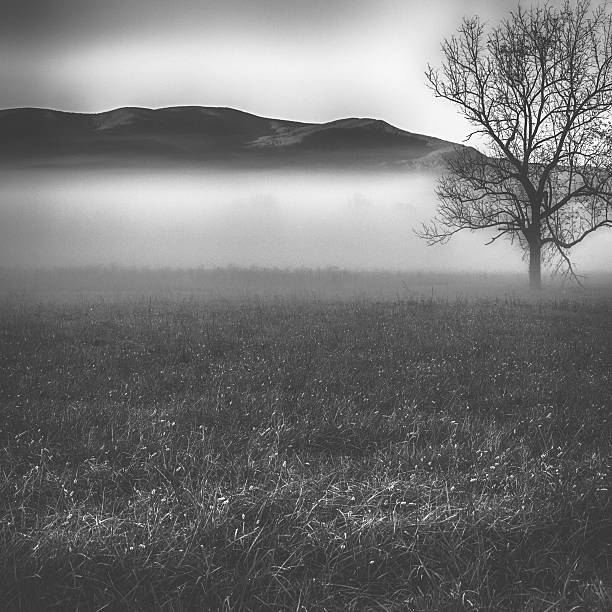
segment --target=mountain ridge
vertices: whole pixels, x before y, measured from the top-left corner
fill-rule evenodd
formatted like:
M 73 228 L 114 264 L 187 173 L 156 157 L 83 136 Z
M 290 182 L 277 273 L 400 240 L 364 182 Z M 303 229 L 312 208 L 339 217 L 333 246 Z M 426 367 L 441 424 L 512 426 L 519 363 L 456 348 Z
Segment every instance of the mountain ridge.
M 264 117 L 227 107 L 175 106 L 152 109 L 144 107 L 121 107 L 98 113 L 79 113 L 32 107 L 0 110 L 0 164 L 57 165 L 77 164 L 106 165 L 131 163 L 140 165 L 159 164 L 186 164 L 276 166 L 299 165 L 303 166 L 362 167 L 440 165 L 453 150 L 461 145 L 433 137 L 406 131 L 383 120 L 364 117 L 349 117 L 322 123 L 312 123 Z

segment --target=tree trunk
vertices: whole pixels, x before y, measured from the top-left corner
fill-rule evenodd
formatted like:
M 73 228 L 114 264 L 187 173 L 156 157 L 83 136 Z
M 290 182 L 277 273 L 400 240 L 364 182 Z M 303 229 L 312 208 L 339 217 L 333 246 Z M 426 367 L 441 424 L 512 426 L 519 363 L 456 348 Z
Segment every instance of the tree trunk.
M 530 288 L 534 290 L 541 290 L 541 246 L 539 238 L 538 238 L 529 243 L 529 280 Z
M 542 245 L 541 240 L 541 222 L 540 218 L 541 204 L 537 199 L 531 201 L 531 224 L 526 236 L 529 246 L 529 284 L 531 289 L 536 291 L 541 289 L 541 249 Z M 548 193 L 544 192 L 543 197 L 546 202 L 548 198 Z

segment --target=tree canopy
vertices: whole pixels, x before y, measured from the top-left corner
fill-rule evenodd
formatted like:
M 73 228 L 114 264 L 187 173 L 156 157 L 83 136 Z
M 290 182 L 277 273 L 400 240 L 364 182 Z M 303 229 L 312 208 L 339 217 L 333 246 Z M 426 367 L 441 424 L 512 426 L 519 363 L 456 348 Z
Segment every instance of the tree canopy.
M 612 227 L 612 17 L 603 5 L 594 8 L 588 0 L 579 0 L 574 5 L 567 1 L 560 9 L 547 5 L 526 9 L 520 6 L 498 25 L 489 28 L 477 17 L 464 19 L 456 35 L 442 43 L 442 65 L 438 68 L 428 67 L 425 78 L 436 96 L 453 102 L 474 128 L 470 137 L 477 135 L 485 150 L 458 148 L 439 182 L 436 192 L 440 202 L 434 219 L 419 232 L 431 244 L 446 241 L 461 230 L 491 230 L 491 243 L 503 236 L 520 245 L 529 256 L 531 286 L 540 287 L 541 261 L 576 278 L 569 250 L 599 228 Z

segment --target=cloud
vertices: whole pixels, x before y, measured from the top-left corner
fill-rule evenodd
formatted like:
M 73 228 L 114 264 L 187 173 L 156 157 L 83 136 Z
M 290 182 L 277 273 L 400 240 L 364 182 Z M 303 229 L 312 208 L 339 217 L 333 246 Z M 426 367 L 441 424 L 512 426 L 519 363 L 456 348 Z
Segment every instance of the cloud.
M 156 33 L 163 37 L 176 31 L 199 30 L 204 34 L 221 29 L 228 31 L 232 29 L 258 31 L 274 30 L 278 33 L 286 32 L 290 37 L 298 32 L 342 28 L 348 23 L 372 16 L 385 2 L 339 0 L 172 0 L 4 0 L 0 34 L 4 41 L 35 43 L 39 45 L 71 43 L 75 41 L 104 39 L 127 36 L 138 36 L 143 33 Z

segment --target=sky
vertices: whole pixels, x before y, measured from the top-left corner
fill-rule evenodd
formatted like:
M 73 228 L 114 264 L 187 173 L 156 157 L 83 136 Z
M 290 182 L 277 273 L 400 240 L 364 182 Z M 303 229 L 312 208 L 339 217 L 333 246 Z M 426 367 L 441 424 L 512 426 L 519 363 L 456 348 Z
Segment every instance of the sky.
M 229 106 L 269 117 L 318 122 L 351 116 L 380 118 L 407 130 L 461 142 L 470 129 L 449 103 L 435 99 L 425 83 L 424 73 L 427 63 L 437 64 L 441 40 L 455 31 L 463 16 L 477 15 L 494 23 L 516 6 L 516 2 L 503 0 L 2 0 L 0 29 L 0 108 L 31 106 L 81 112 L 98 112 L 122 106 L 160 107 L 180 105 Z

